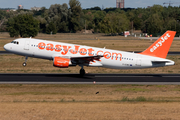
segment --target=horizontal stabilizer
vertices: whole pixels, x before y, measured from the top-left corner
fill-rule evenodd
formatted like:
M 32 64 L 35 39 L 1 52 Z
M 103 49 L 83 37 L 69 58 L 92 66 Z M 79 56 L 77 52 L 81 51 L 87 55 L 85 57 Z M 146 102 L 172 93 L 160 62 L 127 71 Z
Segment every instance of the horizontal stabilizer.
M 153 63 L 170 63 L 172 61 L 150 61 Z
M 162 60 L 158 61 L 151 61 L 153 66 L 160 66 L 158 67 L 163 66 L 168 66 L 175 65 L 175 62 L 170 60 L 169 61 L 167 60 Z

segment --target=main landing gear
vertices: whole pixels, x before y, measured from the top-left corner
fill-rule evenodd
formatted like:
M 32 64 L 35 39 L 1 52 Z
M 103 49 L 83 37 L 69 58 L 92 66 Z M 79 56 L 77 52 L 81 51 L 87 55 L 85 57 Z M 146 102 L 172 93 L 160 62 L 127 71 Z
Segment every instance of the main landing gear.
M 25 60 L 26 61 L 22 64 L 24 67 L 28 64 L 26 63 L 28 58 L 28 57 L 26 55 Z
M 81 66 L 80 73 L 81 76 L 84 76 L 85 75 L 85 71 L 83 67 L 84 66 Z

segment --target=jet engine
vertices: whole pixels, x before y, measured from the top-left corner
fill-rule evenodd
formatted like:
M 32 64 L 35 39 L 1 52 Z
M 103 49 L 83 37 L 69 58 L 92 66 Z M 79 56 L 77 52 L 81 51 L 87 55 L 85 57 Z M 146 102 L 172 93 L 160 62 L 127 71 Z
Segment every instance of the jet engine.
M 53 66 L 61 68 L 68 68 L 71 63 L 70 59 L 58 57 L 54 57 Z

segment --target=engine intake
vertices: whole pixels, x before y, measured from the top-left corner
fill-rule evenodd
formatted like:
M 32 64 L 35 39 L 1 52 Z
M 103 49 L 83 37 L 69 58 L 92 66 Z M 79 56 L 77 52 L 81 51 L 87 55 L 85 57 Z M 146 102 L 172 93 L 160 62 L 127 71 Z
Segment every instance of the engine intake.
M 70 63 L 70 59 L 58 57 L 54 57 L 53 66 L 61 68 L 68 68 Z

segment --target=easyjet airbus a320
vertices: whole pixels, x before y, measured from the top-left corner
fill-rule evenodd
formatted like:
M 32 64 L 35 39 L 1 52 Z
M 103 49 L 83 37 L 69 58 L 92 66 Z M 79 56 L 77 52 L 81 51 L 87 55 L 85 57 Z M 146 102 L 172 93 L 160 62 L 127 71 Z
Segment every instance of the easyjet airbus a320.
M 78 65 L 81 66 L 80 74 L 83 75 L 85 74 L 85 70 L 84 70 L 83 66 L 106 67 L 106 68 L 119 69 L 138 69 L 143 68 L 160 67 L 174 65 L 174 61 L 173 61 L 166 59 L 166 57 L 173 40 L 176 33 L 175 31 L 168 31 L 163 35 L 148 48 L 144 51 L 140 53 L 134 53 L 114 50 L 94 47 L 71 44 L 66 43 L 49 41 L 37 39 L 29 38 L 21 38 L 13 40 L 12 42 L 5 45 L 4 44 L 4 49 L 12 53 L 20 55 L 25 56 L 25 61 L 22 66 L 26 66 L 26 62 L 28 57 L 42 58 L 43 59 L 53 60 L 53 65 L 56 67 L 62 68 L 66 68 L 70 66 L 74 66 Z

